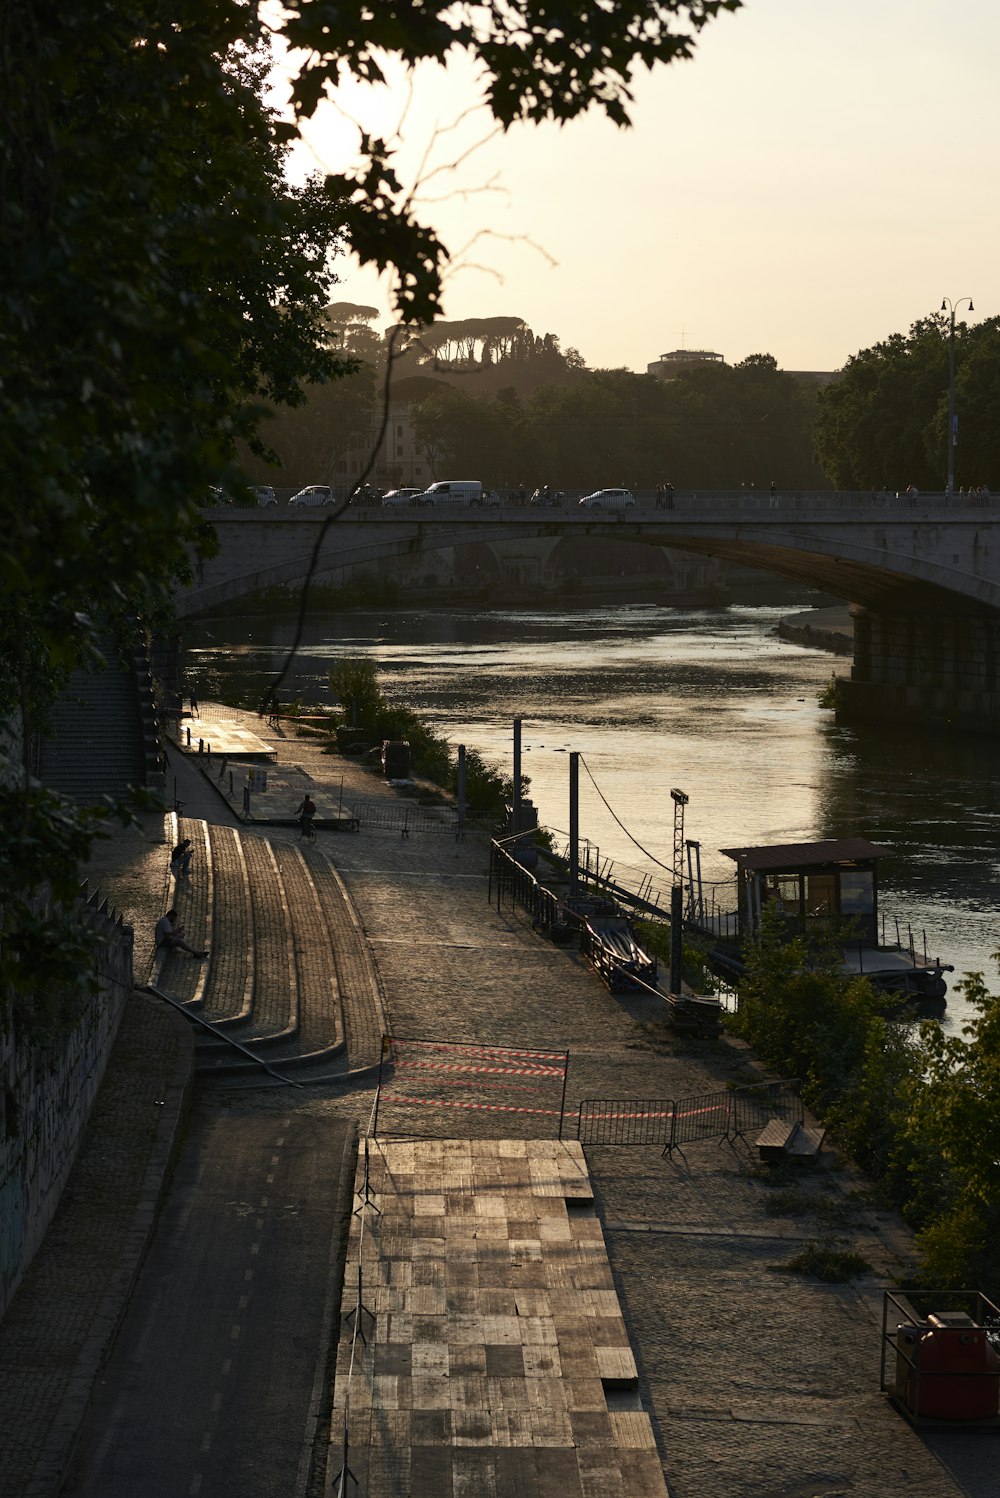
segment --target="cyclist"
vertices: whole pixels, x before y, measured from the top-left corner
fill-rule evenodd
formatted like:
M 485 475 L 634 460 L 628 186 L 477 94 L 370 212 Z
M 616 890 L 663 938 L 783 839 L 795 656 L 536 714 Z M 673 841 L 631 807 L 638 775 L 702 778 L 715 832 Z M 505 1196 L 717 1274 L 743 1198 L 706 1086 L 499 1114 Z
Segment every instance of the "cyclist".
M 310 838 L 314 836 L 313 825 L 313 820 L 316 814 L 316 806 L 307 791 L 295 813 L 299 821 L 300 836 Z

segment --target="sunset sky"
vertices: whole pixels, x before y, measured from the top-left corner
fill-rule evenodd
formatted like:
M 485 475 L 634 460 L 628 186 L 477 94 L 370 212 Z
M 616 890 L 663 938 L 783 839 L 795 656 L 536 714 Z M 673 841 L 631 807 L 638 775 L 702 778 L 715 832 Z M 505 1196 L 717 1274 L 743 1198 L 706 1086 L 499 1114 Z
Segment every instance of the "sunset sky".
M 720 16 L 705 29 L 694 60 L 637 77 L 633 129 L 622 132 L 596 113 L 565 128 L 520 126 L 494 139 L 469 64 L 420 69 L 411 87 L 401 69 L 388 92 L 343 91 L 317 115 L 296 166 L 340 170 L 356 153 L 356 121 L 391 135 L 401 118 L 402 174 L 423 179 L 424 218 L 434 224 L 455 257 L 446 292 L 446 316 L 520 315 L 537 333 L 554 332 L 593 366 L 642 369 L 662 352 L 680 347 L 717 350 L 729 361 L 768 351 L 787 369 L 825 370 L 940 306 L 942 297 L 975 299 L 975 319 L 996 314 L 1000 213 L 996 81 L 1000 73 L 1000 4 L 987 0 L 749 0 L 741 11 Z M 378 306 L 389 324 L 388 295 L 374 274 L 343 263 L 341 297 Z M 485 141 L 454 170 L 446 169 L 478 141 Z

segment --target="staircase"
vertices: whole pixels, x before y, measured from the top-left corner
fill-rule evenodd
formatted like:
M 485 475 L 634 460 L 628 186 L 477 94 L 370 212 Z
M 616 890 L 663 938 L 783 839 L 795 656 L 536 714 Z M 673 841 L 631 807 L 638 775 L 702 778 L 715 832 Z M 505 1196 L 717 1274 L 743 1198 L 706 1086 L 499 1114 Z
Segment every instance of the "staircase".
M 108 634 L 98 641 L 106 664 L 102 669 L 74 671 L 52 710 L 48 733 L 40 745 L 38 776 L 44 785 L 82 804 L 93 803 L 103 796 L 124 797 L 132 786 L 162 786 L 165 782 L 158 738 L 151 679 L 144 645 L 132 648 L 127 663 L 121 659 L 116 641 Z
M 234 1039 L 279 1072 L 311 1066 L 334 1074 L 347 1070 L 344 1019 L 336 951 L 337 908 L 345 899 L 341 884 L 321 853 L 250 831 L 208 824 L 193 818 L 177 818 L 177 838 L 190 837 L 194 853 L 189 874 L 174 881 L 169 898 L 192 946 L 210 951 L 202 961 L 182 952 L 158 953 L 154 959 L 152 985 L 213 1025 L 214 1031 L 196 1027 L 196 1066 L 203 1075 L 224 1076 L 259 1073 L 253 1061 L 227 1042 Z

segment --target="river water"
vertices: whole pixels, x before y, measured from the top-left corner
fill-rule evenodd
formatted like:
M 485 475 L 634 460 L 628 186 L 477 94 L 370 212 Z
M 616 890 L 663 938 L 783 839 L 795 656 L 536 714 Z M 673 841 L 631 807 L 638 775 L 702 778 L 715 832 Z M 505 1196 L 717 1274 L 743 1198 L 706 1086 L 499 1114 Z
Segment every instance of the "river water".
M 721 848 L 861 835 L 890 850 L 880 870 L 882 908 L 926 942 L 929 955 L 954 964 L 948 1025 L 961 1024 L 966 1008 L 952 986 L 964 970 L 984 971 L 995 988 L 1000 929 L 996 908 L 1000 860 L 1000 761 L 988 741 L 882 729 L 837 727 L 817 699 L 833 670 L 848 671 L 845 659 L 782 641 L 772 631 L 788 607 L 738 606 L 697 612 L 639 605 L 560 612 L 397 609 L 314 617 L 281 697 L 328 703 L 327 671 L 337 658 L 364 654 L 375 661 L 385 695 L 407 702 L 453 742 L 478 749 L 510 773 L 513 718 L 523 721 L 523 765 L 542 823 L 560 830 L 568 826 L 568 750 L 580 751 L 580 832 L 619 866 L 651 873 L 662 888 L 673 855 L 673 787 L 689 795 L 684 835 L 701 843 L 704 880 L 731 880 L 734 866 L 718 852 Z M 185 641 L 191 682 L 205 701 L 221 695 L 254 704 L 285 657 L 294 630 L 288 618 L 253 618 L 192 623 Z

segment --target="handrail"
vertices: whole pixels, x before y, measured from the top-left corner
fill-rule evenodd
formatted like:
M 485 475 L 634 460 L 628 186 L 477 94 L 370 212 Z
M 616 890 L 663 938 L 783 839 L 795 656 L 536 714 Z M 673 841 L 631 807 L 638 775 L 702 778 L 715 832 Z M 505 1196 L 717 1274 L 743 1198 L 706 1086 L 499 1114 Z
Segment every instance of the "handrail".
M 202 1026 L 217 1038 L 222 1040 L 252 1061 L 264 1068 L 267 1073 L 282 1083 L 304 1090 L 302 1084 L 277 1072 L 266 1059 L 254 1052 L 211 1021 L 191 1009 L 185 1002 L 178 1000 L 159 989 L 153 983 L 146 983 L 145 991 L 163 1000 L 185 1015 L 190 1020 Z

